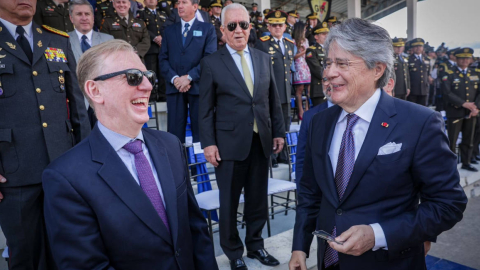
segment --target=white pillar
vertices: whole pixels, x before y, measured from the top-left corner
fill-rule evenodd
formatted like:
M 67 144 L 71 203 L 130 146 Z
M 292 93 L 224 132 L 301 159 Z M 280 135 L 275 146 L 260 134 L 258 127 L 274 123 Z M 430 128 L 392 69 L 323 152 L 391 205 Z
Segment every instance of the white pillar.
M 356 17 L 357 18 L 361 18 L 361 0 L 348 0 L 347 6 L 348 14 L 348 18 L 352 18 Z
M 417 38 L 417 1 L 419 0 L 407 0 L 407 39 L 410 40 L 414 38 Z
M 260 11 L 263 15 L 263 10 L 266 9 L 270 9 L 271 7 L 271 1 L 269 0 L 255 0 L 254 2 L 258 3 L 258 11 Z

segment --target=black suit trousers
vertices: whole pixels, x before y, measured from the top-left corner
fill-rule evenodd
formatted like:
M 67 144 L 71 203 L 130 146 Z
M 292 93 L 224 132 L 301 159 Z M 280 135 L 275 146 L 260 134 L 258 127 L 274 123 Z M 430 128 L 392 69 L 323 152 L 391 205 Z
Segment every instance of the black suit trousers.
M 459 150 L 462 164 L 466 165 L 470 163 L 472 155 L 473 149 L 473 142 L 475 129 L 477 118 L 473 117 L 468 119 L 460 118 L 462 119 L 456 119 L 447 115 L 448 134 L 450 145 L 450 149 L 455 153 L 456 148 L 456 144 L 458 137 L 459 133 L 462 132 L 462 141 L 459 145 Z
M 0 188 L 0 192 L 3 194 L 4 198 L 0 204 L 0 225 L 5 235 L 9 249 L 9 269 L 14 270 L 18 269 L 27 270 L 51 270 L 56 269 L 48 244 L 43 214 L 44 196 L 42 184 L 28 185 L 30 186 Z
M 199 95 L 191 95 L 187 93 L 177 93 L 175 94 L 167 94 L 167 108 L 168 112 L 167 117 L 167 126 L 168 132 L 173 134 L 177 136 L 183 144 L 185 143 L 186 127 L 187 123 L 188 111 L 190 111 L 190 118 L 193 142 L 199 142 L 198 110 L 199 108 Z
M 424 106 L 426 106 L 427 98 L 427 96 L 425 95 L 414 95 L 410 94 L 407 98 L 408 101 Z
M 216 176 L 217 182 L 220 192 L 220 218 L 219 222 L 220 234 L 220 244 L 227 257 L 232 260 L 241 258 L 244 252 L 244 248 L 237 229 L 237 210 L 239 203 L 239 199 L 243 188 L 245 198 L 244 211 L 246 226 L 246 236 L 245 243 L 248 251 L 255 251 L 264 248 L 264 244 L 262 236 L 262 231 L 268 217 L 268 159 L 264 155 L 259 135 L 254 133 L 250 151 L 248 157 L 242 161 L 232 161 L 222 160 L 216 170 Z
M 156 93 L 152 93 L 152 95 L 154 95 L 153 99 L 151 96 L 150 100 L 160 101 L 165 100 L 166 96 L 166 84 L 164 79 L 161 75 L 159 66 L 158 59 L 159 54 L 146 54 L 144 58 L 147 70 L 151 70 L 155 72 L 158 80 Z

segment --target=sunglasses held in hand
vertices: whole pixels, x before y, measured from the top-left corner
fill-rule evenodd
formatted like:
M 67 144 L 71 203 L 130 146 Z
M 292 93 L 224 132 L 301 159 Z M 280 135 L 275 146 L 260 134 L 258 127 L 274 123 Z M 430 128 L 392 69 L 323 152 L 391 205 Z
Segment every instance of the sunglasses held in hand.
M 99 76 L 93 79 L 93 81 L 104 81 L 119 75 L 126 75 L 126 77 L 128 85 L 133 86 L 137 86 L 141 84 L 144 76 L 148 79 L 152 86 L 153 87 L 155 86 L 156 82 L 157 81 L 155 72 L 151 71 L 152 70 L 143 71 L 143 72 L 137 69 L 128 69 L 126 70 L 120 71 L 112 73 Z

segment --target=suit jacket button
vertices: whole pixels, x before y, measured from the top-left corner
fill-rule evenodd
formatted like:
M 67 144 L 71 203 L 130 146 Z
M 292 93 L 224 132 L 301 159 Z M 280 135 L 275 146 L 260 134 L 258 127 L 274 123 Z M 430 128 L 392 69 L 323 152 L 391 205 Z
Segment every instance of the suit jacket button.
M 343 213 L 344 212 L 340 209 L 337 209 L 336 212 L 337 215 L 342 215 Z
M 180 255 L 178 251 L 175 252 L 176 257 L 179 257 Z

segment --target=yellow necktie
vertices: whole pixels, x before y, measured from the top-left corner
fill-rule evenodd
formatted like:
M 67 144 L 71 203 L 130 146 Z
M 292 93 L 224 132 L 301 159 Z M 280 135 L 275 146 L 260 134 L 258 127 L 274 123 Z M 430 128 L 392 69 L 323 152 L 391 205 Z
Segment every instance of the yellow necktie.
M 246 85 L 253 99 L 253 95 L 254 85 L 251 76 L 250 70 L 248 66 L 247 62 L 244 56 L 244 51 L 242 50 L 236 52 L 241 56 L 241 62 L 244 78 Z M 258 133 L 258 129 L 257 124 L 255 118 L 254 119 L 254 124 L 253 131 L 256 133 Z

